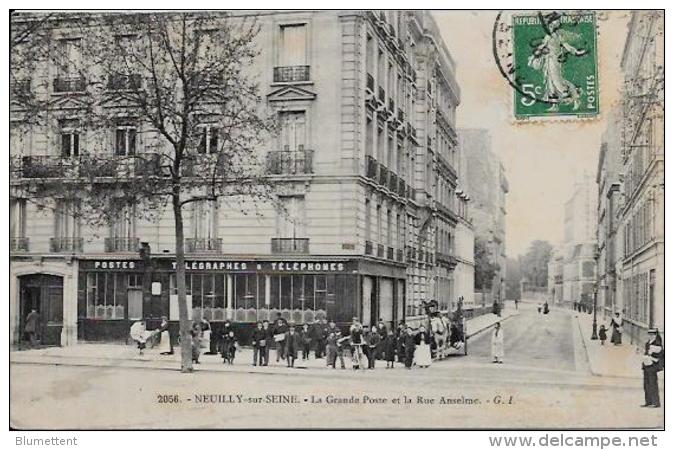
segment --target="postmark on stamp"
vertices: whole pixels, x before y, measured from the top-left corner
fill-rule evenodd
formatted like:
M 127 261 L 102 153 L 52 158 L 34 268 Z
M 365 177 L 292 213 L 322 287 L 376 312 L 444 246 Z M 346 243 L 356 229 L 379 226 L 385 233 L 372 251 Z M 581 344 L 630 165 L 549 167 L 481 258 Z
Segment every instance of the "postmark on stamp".
M 513 112 L 516 119 L 521 120 L 550 117 L 591 118 L 599 115 L 599 90 L 597 44 L 596 15 L 590 11 L 542 12 L 520 13 L 509 15 L 499 14 L 494 27 L 494 55 L 499 69 L 513 88 Z

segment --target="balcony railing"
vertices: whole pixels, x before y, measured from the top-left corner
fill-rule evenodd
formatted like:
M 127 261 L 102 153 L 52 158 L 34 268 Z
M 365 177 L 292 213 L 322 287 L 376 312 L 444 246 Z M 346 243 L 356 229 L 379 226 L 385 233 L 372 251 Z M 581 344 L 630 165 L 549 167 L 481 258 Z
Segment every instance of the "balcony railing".
M 305 254 L 309 253 L 309 238 L 272 238 L 271 241 L 272 253 L 298 253 Z
M 54 92 L 58 93 L 71 92 L 83 92 L 85 89 L 85 80 L 80 77 L 75 78 L 55 78 L 53 81 L 53 86 Z
M 134 173 L 139 176 L 159 176 L 162 174 L 161 161 L 161 155 L 157 153 L 147 153 L 142 155 L 138 155 L 134 160 Z
M 395 193 L 397 192 L 398 184 L 398 179 L 397 175 L 393 172 L 390 172 L 389 177 L 388 183 L 388 187 L 391 192 Z
M 278 175 L 313 174 L 313 150 L 299 149 L 295 151 L 275 151 L 267 153 L 267 168 L 270 174 Z
M 118 161 L 114 159 L 105 159 L 105 160 L 93 157 L 83 157 L 80 158 L 79 165 L 79 172 L 81 176 L 86 177 L 98 178 L 99 177 L 113 177 L 117 175 L 118 171 Z
M 140 246 L 139 242 L 139 238 L 131 237 L 133 238 L 125 237 L 107 237 L 104 242 L 105 248 L 105 252 L 111 253 L 114 252 L 137 252 Z
M 10 252 L 14 252 L 29 251 L 29 238 L 25 237 L 14 237 L 10 239 Z
M 50 238 L 50 251 L 54 253 L 75 252 L 82 252 L 83 248 L 83 238 L 79 237 L 63 237 L 61 238 Z
M 382 244 L 378 244 L 377 247 L 377 257 L 382 258 L 384 257 L 384 245 Z
M 222 253 L 222 238 L 185 238 L 185 253 Z
M 108 82 L 108 89 L 113 91 L 124 90 L 139 90 L 141 83 L 141 78 L 139 74 L 114 74 L 109 77 Z
M 453 267 L 457 264 L 457 260 L 455 256 L 442 252 L 436 252 L 435 256 L 436 256 L 436 261 L 445 263 Z M 431 256 L 430 253 L 429 256 Z
M 20 174 L 24 178 L 60 178 L 64 176 L 68 167 L 73 164 L 72 160 L 54 156 L 25 156 L 21 158 Z
M 398 188 L 397 192 L 399 196 L 403 197 L 407 197 L 406 196 L 407 187 L 405 182 L 404 179 L 400 178 L 398 180 Z
M 371 156 L 367 155 L 366 158 L 366 177 L 374 181 L 378 181 L 378 175 L 379 165 L 376 159 Z
M 367 90 L 371 93 L 373 93 L 375 92 L 374 85 L 374 79 L 372 75 L 368 73 L 367 74 L 367 79 L 366 86 Z
M 387 247 L 387 259 L 392 260 L 394 259 L 394 251 L 393 247 Z
M 385 165 L 380 165 L 379 170 L 379 184 L 383 186 L 388 186 L 389 171 L 388 170 Z
M 273 72 L 273 82 L 302 82 L 310 80 L 310 66 L 306 65 L 302 65 L 298 66 L 288 66 L 274 67 Z
M 372 255 L 373 253 L 373 244 L 371 241 L 367 240 L 366 242 L 365 240 L 365 255 Z

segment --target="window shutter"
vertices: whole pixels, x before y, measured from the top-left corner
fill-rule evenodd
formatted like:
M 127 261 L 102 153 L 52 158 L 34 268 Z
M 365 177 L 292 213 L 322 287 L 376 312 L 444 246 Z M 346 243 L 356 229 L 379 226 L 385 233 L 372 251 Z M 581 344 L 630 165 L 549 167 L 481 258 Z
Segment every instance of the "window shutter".
M 128 136 L 128 150 L 127 154 L 130 155 L 134 155 L 136 150 L 136 129 L 134 128 L 129 128 L 128 130 L 127 128 Z

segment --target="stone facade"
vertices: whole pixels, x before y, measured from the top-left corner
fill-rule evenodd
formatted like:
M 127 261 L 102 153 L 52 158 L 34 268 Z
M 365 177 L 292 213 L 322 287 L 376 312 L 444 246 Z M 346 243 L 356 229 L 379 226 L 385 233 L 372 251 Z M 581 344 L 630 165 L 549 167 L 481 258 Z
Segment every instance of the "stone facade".
M 259 80 L 265 110 L 280 117 L 281 132 L 258 151 L 272 161 L 288 155 L 295 169 L 281 165 L 271 172 L 298 221 L 288 224 L 272 206 L 260 205 L 256 214 L 245 215 L 219 204 L 207 213 L 211 234 L 205 238 L 196 211 L 186 213 L 186 228 L 194 240 L 186 258 L 194 265 L 191 289 L 192 315 L 218 322 L 228 318 L 243 325 L 278 313 L 300 322 L 327 315 L 344 323 L 357 315 L 366 325 L 381 318 L 388 322 L 421 317 L 425 300 L 437 299 L 444 311 L 452 307 L 460 294 L 469 299 L 472 235 L 466 213 L 467 196 L 458 195 L 458 138 L 455 126 L 455 111 L 460 99 L 453 61 L 429 12 L 383 11 L 235 12 L 237 18 L 255 14 L 260 26 L 259 49 L 251 75 Z M 31 182 L 19 176 L 12 180 L 11 303 L 14 342 L 18 340 L 28 301 L 21 282 L 30 274 L 51 274 L 64 279 L 61 292 L 45 285 L 41 292 L 53 292 L 63 306 L 51 322 L 63 331 L 55 343 L 66 345 L 81 339 L 125 339 L 129 323 L 140 316 L 157 319 L 163 315 L 175 318 L 171 262 L 175 248 L 172 213 L 167 209 L 156 222 L 137 218 L 128 221 L 129 236 L 122 238 L 111 229 L 94 229 L 62 212 L 39 209 L 21 195 L 21 183 Z M 18 163 L 37 157 L 62 158 L 63 123 L 72 115 L 73 105 L 63 105 L 45 115 L 46 120 L 12 135 L 11 154 Z M 57 67 L 46 61 L 22 81 L 35 88 L 37 97 L 56 98 Z M 137 123 L 136 154 L 159 150 L 165 144 L 149 124 Z M 50 30 L 54 42 L 87 40 L 64 20 Z M 83 150 L 94 136 L 114 136 L 115 130 L 74 130 Z M 140 241 L 150 245 L 152 264 L 143 264 L 137 251 Z M 311 282 L 312 307 L 305 306 L 307 280 Z M 284 47 L 285 38 L 295 46 L 290 53 Z M 13 111 L 14 120 L 21 121 L 20 111 Z M 112 295 L 101 294 L 112 284 Z

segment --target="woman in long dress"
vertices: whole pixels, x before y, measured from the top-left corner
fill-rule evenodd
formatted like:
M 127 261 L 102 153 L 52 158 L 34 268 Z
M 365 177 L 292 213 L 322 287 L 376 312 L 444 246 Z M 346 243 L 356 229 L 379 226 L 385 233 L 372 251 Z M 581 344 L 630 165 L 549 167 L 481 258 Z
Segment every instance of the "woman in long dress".
M 503 363 L 504 349 L 504 340 L 503 331 L 500 322 L 497 322 L 495 325 L 494 330 L 492 334 L 491 347 L 492 351 L 493 363 Z
M 614 318 L 612 318 L 611 323 L 612 330 L 611 341 L 614 345 L 620 345 L 622 342 L 622 330 L 623 320 L 619 312 L 616 312 Z
M 166 317 L 164 315 L 161 319 L 161 324 L 158 330 L 160 334 L 159 351 L 160 354 L 163 355 L 173 354 L 173 350 L 169 328 L 169 323 Z
M 419 327 L 419 330 L 416 336 L 416 341 L 415 360 L 418 367 L 425 368 L 431 365 L 432 360 L 430 347 L 431 339 L 430 333 L 426 331 L 425 327 L 423 325 Z

